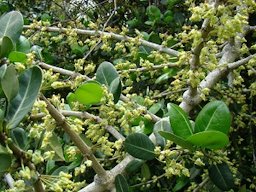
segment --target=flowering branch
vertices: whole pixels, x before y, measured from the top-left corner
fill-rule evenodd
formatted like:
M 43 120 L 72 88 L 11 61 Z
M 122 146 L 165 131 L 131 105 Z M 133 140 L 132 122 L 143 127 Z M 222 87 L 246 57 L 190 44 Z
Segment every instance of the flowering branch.
M 130 41 L 134 39 L 133 37 L 125 36 L 121 35 L 111 32 L 105 32 L 97 30 L 91 30 L 79 29 L 75 29 L 76 33 L 79 34 L 93 36 L 99 36 L 104 35 L 109 36 L 114 39 L 121 41 Z M 178 56 L 179 54 L 179 52 L 173 49 L 165 47 L 165 46 L 154 43 L 141 39 L 139 39 L 140 44 L 146 46 L 158 51 L 166 53 L 173 56 Z M 45 30 L 51 32 L 57 32 L 64 33 L 68 30 L 67 28 L 49 27 L 44 27 Z M 32 27 L 28 25 L 24 25 L 23 29 L 33 29 L 42 30 L 42 27 L 38 26 Z
M 60 127 L 64 129 L 64 131 L 68 134 L 70 138 L 75 144 L 79 149 L 85 157 L 92 161 L 92 167 L 102 182 L 104 182 L 108 181 L 109 177 L 107 172 L 105 170 L 97 160 L 95 156 L 93 154 L 89 146 L 82 140 L 80 136 L 71 129 L 70 125 L 66 122 L 65 118 L 43 95 L 41 95 L 41 99 L 45 101 L 47 105 L 47 109 L 51 115 L 60 126 Z

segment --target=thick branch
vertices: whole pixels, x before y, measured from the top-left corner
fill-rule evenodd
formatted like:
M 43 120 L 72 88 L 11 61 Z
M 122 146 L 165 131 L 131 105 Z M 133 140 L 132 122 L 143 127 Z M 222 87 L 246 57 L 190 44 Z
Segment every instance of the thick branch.
M 130 41 L 134 38 L 128 36 L 124 36 L 111 32 L 107 32 L 92 30 L 79 29 L 75 29 L 76 33 L 79 34 L 93 36 L 99 36 L 104 35 L 109 36 L 114 39 L 121 41 Z M 158 51 L 166 53 L 173 56 L 178 56 L 179 54 L 179 52 L 170 48 L 168 48 L 162 45 L 157 44 L 141 39 L 139 41 L 141 44 L 142 45 L 146 46 Z M 53 32 L 57 32 L 64 33 L 69 29 L 65 28 L 51 27 L 46 27 L 46 31 Z M 24 25 L 24 29 L 35 29 L 39 30 L 42 28 L 40 27 L 33 27 L 33 28 L 28 25 Z
M 41 99 L 44 100 L 46 102 L 48 110 L 51 115 L 64 131 L 68 134 L 70 138 L 79 149 L 85 157 L 92 161 L 92 167 L 98 176 L 103 180 L 108 180 L 108 175 L 104 168 L 101 165 L 91 151 L 90 147 L 88 147 L 86 143 L 82 140 L 80 136 L 71 129 L 70 125 L 66 122 L 65 117 L 48 101 L 42 94 Z

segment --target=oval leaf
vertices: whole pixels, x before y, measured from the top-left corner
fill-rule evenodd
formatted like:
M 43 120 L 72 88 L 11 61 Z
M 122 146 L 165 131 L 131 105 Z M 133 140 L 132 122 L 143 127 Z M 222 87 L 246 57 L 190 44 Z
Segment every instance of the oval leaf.
M 16 44 L 16 51 L 22 52 L 25 53 L 29 53 L 31 45 L 30 44 L 29 40 L 25 37 L 22 35 L 21 35 L 18 40 Z
M 221 132 L 217 131 L 206 131 L 204 132 L 200 132 L 190 136 L 185 140 L 195 145 L 196 146 L 211 149 L 220 149 L 226 146 L 229 142 L 228 136 L 225 134 Z
M 11 137 L 15 144 L 17 144 L 21 149 L 25 150 L 28 143 L 28 138 L 26 133 L 24 129 L 20 128 L 17 127 L 17 128 L 12 129 L 11 133 Z
M 5 64 L 1 66 L 0 69 L 0 78 L 1 80 L 4 76 L 6 72 L 7 68 L 7 64 Z
M 234 186 L 234 179 L 232 173 L 229 168 L 227 164 L 226 163 L 222 163 L 222 164 L 211 165 L 208 169 L 209 173 L 209 176 L 212 181 L 216 186 L 222 190 L 226 191 L 232 189 Z
M 6 70 L 4 75 L 1 81 L 2 89 L 9 103 L 17 94 L 19 89 L 19 83 L 16 71 L 14 66 L 13 65 L 9 65 Z
M 20 12 L 16 11 L 12 11 L 4 15 L 0 18 L 0 27 L 1 25 L 0 32 L 0 38 L 5 37 L 3 36 L 8 36 L 12 41 L 16 42 L 18 39 L 22 31 L 23 27 L 23 17 Z
M 134 159 L 130 162 L 129 162 L 125 169 L 126 172 L 129 173 L 133 173 L 137 171 L 142 165 L 143 163 L 144 165 L 144 160 L 138 159 Z
M 31 109 L 38 95 L 39 91 L 42 81 L 42 72 L 40 68 L 36 66 L 35 67 L 28 69 L 22 73 L 19 77 L 19 89 L 18 93 L 14 99 L 13 98 L 9 104 L 8 103 L 6 118 L 7 123 L 7 127 L 10 129 L 15 128 L 24 117 Z
M 192 135 L 192 126 L 189 120 L 187 115 L 178 105 L 171 103 L 169 105 L 168 103 L 168 108 L 170 119 L 171 126 L 174 133 L 176 135 L 180 137 L 185 139 L 191 135 Z
M 8 56 L 8 59 L 12 62 L 18 62 L 25 63 L 27 59 L 27 57 L 25 53 L 16 51 L 12 51 Z
M 176 135 L 170 132 L 163 131 L 159 131 L 159 134 L 163 137 L 169 140 L 174 142 L 176 144 L 182 147 L 183 148 L 191 150 L 193 150 L 193 147 L 191 143 Z
M 151 140 L 145 134 L 139 133 L 133 133 L 127 137 L 124 143 L 124 145 L 126 152 L 127 152 L 134 157 L 145 160 L 151 160 L 155 158 L 154 149 L 155 147 Z
M 113 94 L 114 98 L 114 103 L 117 103 L 120 97 L 122 88 L 122 85 L 119 77 L 115 78 L 111 83 L 109 89 L 109 91 Z
M 82 104 L 90 105 L 91 104 L 96 104 L 100 103 L 100 101 L 103 96 L 103 90 L 100 84 L 94 81 L 91 81 L 87 82 L 78 87 L 74 94 L 75 94 L 75 99 Z
M 96 80 L 102 84 L 104 84 L 108 87 L 110 87 L 110 86 L 113 80 L 114 81 L 118 76 L 119 78 L 119 76 L 116 70 L 113 65 L 109 62 L 104 62 L 100 64 L 96 72 Z
M 53 160 L 58 160 L 65 161 L 65 159 L 63 153 L 62 145 L 59 140 L 57 136 L 55 135 L 57 134 L 52 134 L 52 137 L 49 138 L 49 145 L 54 152 L 55 150 L 55 154 L 59 157 Z
M 198 115 L 195 121 L 195 130 L 196 134 L 198 132 L 212 130 L 219 131 L 225 133 L 226 135 L 229 131 L 231 123 L 231 116 L 228 108 L 224 102 L 220 101 L 214 101 L 205 105 Z
M 2 38 L 0 53 L 0 58 L 8 56 L 8 54 L 12 51 L 14 46 L 13 43 L 13 42 L 9 37 L 5 36 Z
M 129 187 L 127 182 L 124 176 L 120 174 L 118 174 L 115 178 L 115 182 L 116 192 L 129 192 Z

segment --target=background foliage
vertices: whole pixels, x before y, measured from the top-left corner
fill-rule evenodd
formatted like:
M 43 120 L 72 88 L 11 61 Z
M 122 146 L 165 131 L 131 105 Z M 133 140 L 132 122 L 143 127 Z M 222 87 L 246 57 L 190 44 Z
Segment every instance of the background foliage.
M 33 0 L 7 1 L 1 0 L 0 5 L 0 35 L 1 41 L 0 54 L 1 62 L 0 75 L 1 83 L 0 106 L 0 136 L 1 140 L 0 151 L 0 189 L 8 191 L 101 191 L 115 189 L 119 191 L 255 191 L 256 176 L 255 105 L 256 86 L 255 79 L 255 19 L 256 2 L 251 0 L 205 1 L 162 0 L 118 1 L 67 1 L 41 1 Z

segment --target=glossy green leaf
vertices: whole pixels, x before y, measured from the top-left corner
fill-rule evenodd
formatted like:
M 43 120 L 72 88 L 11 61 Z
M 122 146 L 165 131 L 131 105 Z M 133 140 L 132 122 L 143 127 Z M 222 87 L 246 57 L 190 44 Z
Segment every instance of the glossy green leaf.
M 77 88 L 74 94 L 75 94 L 75 99 L 82 104 L 90 105 L 91 104 L 96 104 L 100 103 L 101 100 L 103 96 L 103 91 L 102 87 L 98 82 L 94 81 L 88 81 Z
M 157 103 L 155 104 L 150 107 L 148 111 L 153 114 L 155 114 L 160 110 L 162 106 L 161 103 Z
M 170 78 L 175 75 L 176 75 L 177 71 L 177 69 L 175 68 L 172 68 L 168 69 L 168 71 L 164 73 L 156 79 L 155 83 L 158 84 L 168 80 Z
M 222 163 L 222 164 L 211 165 L 208 169 L 209 172 L 209 176 L 213 183 L 219 188 L 224 191 L 227 191 L 233 188 L 234 186 L 234 180 L 233 175 L 228 166 L 226 163 Z
M 68 171 L 68 166 L 63 166 L 59 167 L 53 171 L 51 175 L 58 176 L 60 172 L 68 173 L 69 169 Z
M 43 57 L 42 52 L 43 48 L 37 45 L 33 45 L 30 50 L 31 52 L 35 52 L 35 53 L 39 60 L 43 61 Z
M 57 136 L 55 136 L 57 135 L 53 133 L 51 137 L 49 139 L 49 145 L 54 152 L 55 150 L 55 154 L 59 157 L 56 159 L 60 160 L 65 161 L 65 159 L 63 153 L 62 145 L 59 140 Z
M 127 152 L 134 157 L 145 160 L 151 160 L 155 158 L 154 149 L 155 147 L 151 140 L 145 134 L 139 133 L 134 133 L 130 135 L 129 135 L 124 142 L 124 146 L 126 151 Z
M 188 177 L 184 176 L 180 176 L 182 177 L 178 177 L 176 181 L 176 183 L 172 190 L 174 192 L 180 191 L 182 188 L 186 186 L 189 182 L 190 181 Z
M 5 36 L 2 38 L 2 40 L 0 46 L 0 58 L 8 56 L 9 53 L 13 50 L 14 46 L 13 42 L 9 37 Z
M 25 53 L 16 51 L 13 51 L 8 55 L 8 59 L 12 62 L 16 62 L 25 63 L 27 59 L 27 55 Z
M 9 103 L 18 93 L 19 87 L 19 83 L 16 71 L 14 65 L 9 65 L 6 70 L 5 74 L 2 79 L 1 82 L 2 89 Z
M 12 162 L 12 157 L 10 153 L 8 152 L 6 148 L 1 145 L 0 146 L 0 163 L 1 161 L 0 166 L 0 173 L 5 171 L 11 166 Z
M 163 131 L 159 131 L 159 134 L 163 137 L 169 140 L 174 142 L 176 144 L 182 147 L 183 148 L 191 150 L 193 150 L 193 147 L 191 143 L 176 135 L 170 132 Z
M 55 166 L 55 161 L 53 160 L 48 160 L 46 164 L 46 174 L 50 174 L 53 169 Z
M 129 173 L 133 173 L 137 171 L 142 165 L 145 161 L 140 159 L 134 159 L 130 162 L 129 162 L 125 169 L 126 172 Z
M 13 41 L 16 42 L 21 34 L 23 27 L 23 17 L 20 12 L 16 11 L 12 11 L 0 17 L 0 27 L 1 25 L 0 32 L 0 38 L 4 38 L 2 37 L 7 36 Z
M 25 36 L 21 35 L 18 40 L 16 44 L 16 51 L 25 53 L 29 53 L 30 52 L 30 48 L 31 46 L 29 41 Z
M 119 76 L 116 70 L 113 65 L 109 62 L 104 62 L 100 64 L 96 72 L 96 80 L 102 84 L 104 84 L 108 87 L 110 87 L 110 86 L 113 80 L 114 81 L 118 76 L 119 78 Z
M 116 192 L 129 192 L 129 186 L 124 176 L 120 174 L 118 174 L 115 178 L 115 182 Z
M 12 101 L 8 104 L 6 118 L 7 124 L 7 128 L 11 129 L 16 127 L 25 116 L 31 109 L 38 95 L 42 81 L 42 72 L 40 68 L 36 66 L 31 68 L 24 71 L 19 77 L 19 89 L 18 93 L 15 98 L 11 100 Z
M 198 132 L 212 130 L 219 131 L 225 133 L 226 135 L 229 131 L 231 123 L 231 116 L 228 108 L 224 102 L 220 101 L 214 101 L 205 105 L 198 115 L 195 121 L 195 130 L 196 134 Z
M 159 8 L 153 5 L 147 7 L 147 11 L 146 13 L 148 16 L 150 21 L 156 21 L 160 20 L 161 16 L 161 12 Z
M 192 126 L 189 120 L 187 115 L 178 105 L 171 103 L 169 104 L 168 105 L 168 112 L 170 119 L 171 126 L 174 134 L 180 137 L 185 139 L 191 135 L 193 134 L 192 127 Z
M 27 134 L 23 128 L 20 128 L 18 127 L 11 130 L 11 137 L 14 142 L 18 147 L 24 150 L 25 150 L 28 144 L 28 139 Z
M 113 94 L 114 98 L 114 103 L 117 103 L 120 97 L 122 89 L 122 85 L 119 77 L 115 78 L 111 83 L 109 89 L 109 91 Z
M 5 64 L 1 66 L 0 69 L 0 80 L 3 78 L 6 72 L 7 68 L 7 64 Z
M 156 123 L 155 122 L 154 128 L 154 132 L 153 130 L 156 140 L 156 144 L 164 147 L 166 144 L 166 139 L 162 137 L 159 133 L 159 131 L 172 132 L 169 119 L 170 118 L 166 117 L 162 119 Z
M 229 142 L 228 136 L 225 134 L 219 131 L 203 131 L 205 132 L 200 132 L 190 136 L 185 140 L 187 141 L 195 145 L 196 146 L 211 149 L 220 149 L 226 146 Z

